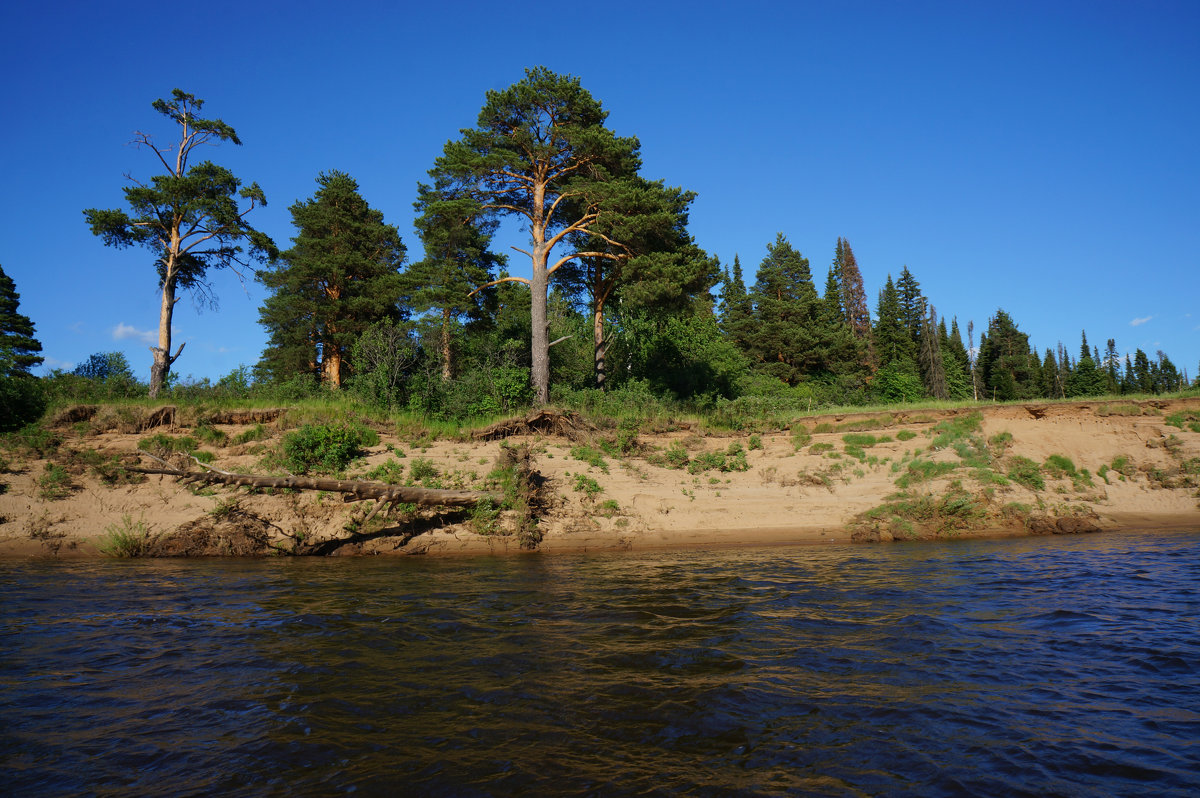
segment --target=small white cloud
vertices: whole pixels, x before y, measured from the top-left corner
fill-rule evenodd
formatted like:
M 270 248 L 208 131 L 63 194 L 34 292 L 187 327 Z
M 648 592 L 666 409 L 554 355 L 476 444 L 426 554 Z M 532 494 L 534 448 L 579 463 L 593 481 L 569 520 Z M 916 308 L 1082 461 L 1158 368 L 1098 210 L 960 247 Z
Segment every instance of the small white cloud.
M 43 367 L 47 370 L 59 369 L 68 370 L 74 367 L 75 363 L 71 362 L 62 361 L 49 356 L 44 356 L 43 363 Z
M 1152 316 L 1146 316 L 1148 317 L 1136 318 L 1130 322 L 1130 326 L 1139 326 L 1149 321 L 1155 317 Z
M 84 322 L 81 320 L 75 322 L 68 327 L 69 330 L 75 333 L 81 334 L 85 332 L 84 327 Z
M 154 331 L 141 331 L 132 326 L 121 322 L 113 329 L 112 334 L 114 340 L 136 339 L 148 344 L 155 344 L 158 334 Z

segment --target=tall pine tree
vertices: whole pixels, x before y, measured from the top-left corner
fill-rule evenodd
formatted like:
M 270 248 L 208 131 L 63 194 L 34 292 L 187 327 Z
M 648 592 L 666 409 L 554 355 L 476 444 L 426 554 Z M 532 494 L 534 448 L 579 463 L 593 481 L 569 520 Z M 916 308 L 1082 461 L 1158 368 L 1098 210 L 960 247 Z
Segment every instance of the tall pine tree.
M 260 309 L 260 321 L 271 335 L 259 369 L 276 380 L 284 380 L 297 373 L 318 374 L 325 385 L 338 389 L 349 373 L 349 351 L 362 332 L 376 322 L 402 317 L 398 302 L 403 286 L 400 270 L 406 254 L 396 227 L 384 223 L 382 213 L 371 208 L 360 194 L 357 182 L 345 173 L 334 171 L 318 176 L 319 189 L 311 200 L 297 202 L 290 208 L 297 231 L 292 248 L 283 253 L 273 268 L 258 272 L 259 278 L 273 293 Z

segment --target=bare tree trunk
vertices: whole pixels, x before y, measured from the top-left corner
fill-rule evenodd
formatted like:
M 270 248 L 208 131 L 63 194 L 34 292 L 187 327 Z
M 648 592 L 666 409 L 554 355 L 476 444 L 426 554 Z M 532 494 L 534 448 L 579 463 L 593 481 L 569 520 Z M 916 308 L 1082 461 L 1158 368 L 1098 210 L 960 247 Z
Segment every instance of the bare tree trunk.
M 324 365 L 328 384 L 330 388 L 336 390 L 340 389 L 342 380 L 341 373 L 342 359 L 341 354 L 336 346 L 328 345 L 325 348 Z
M 604 339 L 602 305 L 598 304 L 594 317 L 594 358 L 596 387 L 601 390 L 605 388 L 606 376 L 606 354 L 609 343 Z
M 448 382 L 452 379 L 451 358 L 450 325 L 450 310 L 448 307 L 443 309 L 443 314 L 441 336 L 442 364 L 442 378 L 443 382 Z
M 534 404 L 541 407 L 550 403 L 549 387 L 550 380 L 549 357 L 549 337 L 547 311 L 548 293 L 548 278 L 545 260 L 544 244 L 537 244 L 534 249 L 533 272 L 530 283 L 531 299 L 531 380 L 535 391 Z
M 150 398 L 156 398 L 167 380 L 173 363 L 182 351 L 184 344 L 179 345 L 179 350 L 171 357 L 173 309 L 176 303 L 174 278 L 169 277 L 164 283 L 161 302 L 158 341 L 158 347 L 150 347 L 153 357 L 150 375 L 149 394 Z

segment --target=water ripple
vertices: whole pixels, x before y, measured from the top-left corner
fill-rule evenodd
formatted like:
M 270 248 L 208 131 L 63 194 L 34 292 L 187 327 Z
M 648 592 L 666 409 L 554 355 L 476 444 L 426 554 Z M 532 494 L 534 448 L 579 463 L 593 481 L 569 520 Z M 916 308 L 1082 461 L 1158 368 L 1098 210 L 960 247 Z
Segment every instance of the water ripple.
M 11 795 L 301 795 L 353 794 L 492 795 L 539 793 L 577 795 L 1195 795 L 1200 785 L 1200 534 L 1181 533 L 867 548 L 827 547 L 443 561 L 0 562 L 0 782 Z

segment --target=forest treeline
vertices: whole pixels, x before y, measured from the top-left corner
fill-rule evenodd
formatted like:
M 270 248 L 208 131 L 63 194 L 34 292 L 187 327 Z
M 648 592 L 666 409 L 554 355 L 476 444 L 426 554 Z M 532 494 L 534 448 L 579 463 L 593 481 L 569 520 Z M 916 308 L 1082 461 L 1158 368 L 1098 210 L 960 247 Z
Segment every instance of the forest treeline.
M 414 197 L 420 258 L 412 257 L 397 228 L 365 200 L 354 177 L 335 170 L 318 175 L 313 196 L 293 203 L 291 246 L 282 250 L 250 221 L 266 194 L 210 161 L 190 162 L 200 144 L 241 143 L 231 125 L 200 116 L 204 101 L 179 90 L 152 106 L 173 123 L 179 138 L 163 146 L 140 132 L 135 142 L 151 150 L 169 173 L 124 188 L 127 209 L 88 209 L 85 220 L 106 245 L 149 249 L 163 297 L 149 385 L 137 382 L 123 354 L 98 352 L 73 370 L 33 379 L 30 369 L 42 362 L 32 324 L 19 313 L 15 285 L 0 271 L 0 348 L 6 427 L 13 427 L 51 399 L 149 395 L 295 399 L 336 391 L 378 408 L 446 419 L 484 417 L 539 404 L 634 406 L 655 402 L 720 413 L 730 420 L 790 407 L 800 409 L 941 399 L 994 401 L 1174 392 L 1188 388 L 1188 378 L 1163 351 L 1122 355 L 1113 337 L 1101 348 L 1082 333 L 1078 347 L 1035 348 L 1010 315 L 998 308 L 980 331 L 937 309 L 907 265 L 870 299 L 849 240 L 838 237 L 814 269 L 781 231 L 750 275 L 738 257 L 724 265 L 697 246 L 687 224 L 693 193 L 642 176 L 638 140 L 618 136 L 604 126 L 607 113 L 576 79 L 536 67 L 509 89 L 488 92 L 476 125 L 448 142 Z M 209 296 L 208 272 L 224 268 L 258 279 L 269 292 L 258 314 L 269 339 L 259 361 L 215 380 L 179 380 L 171 337 L 172 313 L 180 291 Z M 519 227 L 529 240 L 512 252 L 497 252 L 493 242 L 503 223 Z M 515 256 L 528 263 L 514 276 Z

